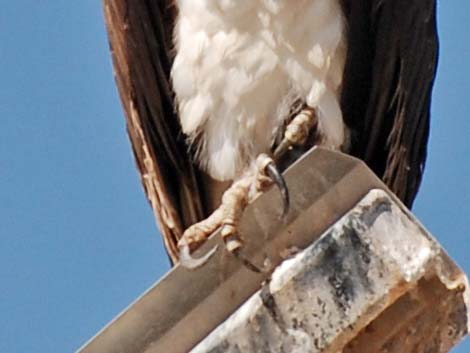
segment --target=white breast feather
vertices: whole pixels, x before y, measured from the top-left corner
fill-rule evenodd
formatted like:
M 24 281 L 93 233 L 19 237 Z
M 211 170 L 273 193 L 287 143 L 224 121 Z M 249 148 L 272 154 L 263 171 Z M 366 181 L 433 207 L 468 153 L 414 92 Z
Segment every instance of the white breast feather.
M 344 25 L 340 6 L 336 0 L 178 0 L 179 14 L 175 30 L 176 55 L 172 71 L 172 77 L 182 129 L 197 146 L 199 163 L 210 175 L 219 180 L 234 179 L 258 154 L 269 150 L 275 132 L 285 118 L 293 97 L 302 97 L 309 106 L 316 108 L 319 114 L 319 127 L 326 138 L 325 145 L 337 149 L 344 141 L 344 126 L 340 107 L 338 102 L 345 58 Z

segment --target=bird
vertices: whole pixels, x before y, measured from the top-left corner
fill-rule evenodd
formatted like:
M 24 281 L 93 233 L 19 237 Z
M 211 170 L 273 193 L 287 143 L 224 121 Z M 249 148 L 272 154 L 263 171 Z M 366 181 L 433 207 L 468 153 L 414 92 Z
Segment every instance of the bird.
M 104 0 L 104 11 L 116 82 L 126 117 L 128 133 L 143 186 L 160 228 L 168 255 L 173 265 L 179 262 L 191 269 L 205 263 L 214 250 L 197 260 L 189 254 L 204 242 L 213 231 L 220 228 L 228 250 L 237 255 L 242 247 L 238 224 L 245 207 L 275 182 L 283 193 L 284 211 L 288 210 L 288 191 L 280 174 L 290 152 L 301 152 L 314 145 L 344 152 L 363 160 L 403 203 L 411 208 L 421 182 L 425 165 L 430 125 L 430 109 L 439 51 L 436 17 L 436 0 Z

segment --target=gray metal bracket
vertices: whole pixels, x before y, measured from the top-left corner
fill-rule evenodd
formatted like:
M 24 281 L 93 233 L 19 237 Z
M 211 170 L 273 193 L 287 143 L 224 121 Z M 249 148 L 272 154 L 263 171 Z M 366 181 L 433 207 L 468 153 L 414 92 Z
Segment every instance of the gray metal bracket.
M 96 353 L 187 352 L 211 332 L 261 287 L 268 274 L 257 274 L 248 270 L 226 252 L 223 246 L 219 246 L 219 250 L 205 266 L 193 271 L 177 266 L 145 293 L 80 349 L 77 353 Z M 291 209 L 286 219 L 281 220 L 282 203 L 277 189 L 272 189 L 262 195 L 245 210 L 240 231 L 245 243 L 244 253 L 254 264 L 263 264 L 267 258 L 274 267 L 281 263 L 287 250 L 294 248 L 304 249 L 317 239 L 321 234 L 350 210 L 372 189 L 388 190 L 383 183 L 359 160 L 344 154 L 320 148 L 313 148 L 285 171 L 284 175 L 291 194 Z M 222 243 L 217 231 L 199 251 L 205 252 L 216 243 Z M 399 201 L 389 193 L 394 200 Z

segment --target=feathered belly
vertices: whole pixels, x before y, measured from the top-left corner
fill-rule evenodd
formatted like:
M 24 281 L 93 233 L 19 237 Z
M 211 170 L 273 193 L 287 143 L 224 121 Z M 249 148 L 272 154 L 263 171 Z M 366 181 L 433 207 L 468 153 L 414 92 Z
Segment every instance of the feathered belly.
M 307 104 L 317 110 L 319 117 L 319 126 L 325 138 L 326 146 L 339 147 L 344 141 L 344 127 L 338 99 L 341 83 L 345 54 L 343 19 L 340 6 L 336 0 L 178 0 L 179 16 L 175 29 L 176 56 L 172 70 L 172 82 L 176 94 L 178 110 L 182 129 L 195 148 L 199 164 L 214 178 L 220 180 L 235 179 L 260 153 L 269 151 L 276 131 L 287 117 L 290 106 L 294 100 L 300 98 Z

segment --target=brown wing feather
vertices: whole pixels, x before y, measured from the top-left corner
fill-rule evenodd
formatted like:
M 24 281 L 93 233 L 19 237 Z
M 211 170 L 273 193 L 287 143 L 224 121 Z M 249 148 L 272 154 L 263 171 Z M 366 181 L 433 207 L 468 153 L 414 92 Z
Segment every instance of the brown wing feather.
M 352 141 L 352 153 L 365 161 L 406 204 L 411 207 L 421 182 L 426 156 L 426 149 L 429 131 L 431 92 L 437 66 L 438 42 L 436 23 L 436 0 L 343 0 L 344 9 L 348 22 L 348 58 L 346 63 L 342 102 L 345 119 L 353 132 Z
M 366 162 L 409 207 L 412 203 L 420 183 L 426 155 L 426 146 L 429 130 L 429 109 L 437 59 L 438 45 L 435 18 L 435 0 L 342 0 L 348 23 L 348 55 L 344 80 L 342 104 L 346 121 L 352 130 L 352 152 Z M 105 13 L 115 69 L 116 79 L 127 118 L 128 131 L 144 187 L 159 222 L 168 252 L 173 262 L 178 260 L 176 244 L 187 226 L 203 218 L 205 212 L 199 188 L 200 173 L 191 161 L 185 145 L 173 104 L 174 99 L 168 78 L 172 61 L 172 34 L 176 8 L 171 0 L 104 0 Z
M 108 30 L 118 88 L 126 114 L 128 132 L 137 164 L 147 196 L 157 217 L 168 253 L 173 262 L 178 261 L 177 243 L 186 227 L 202 218 L 204 214 L 198 182 L 199 175 L 188 154 L 175 112 L 173 94 L 169 81 L 169 74 L 173 58 L 172 51 L 172 32 L 177 9 L 170 0 L 104 0 L 105 17 Z

